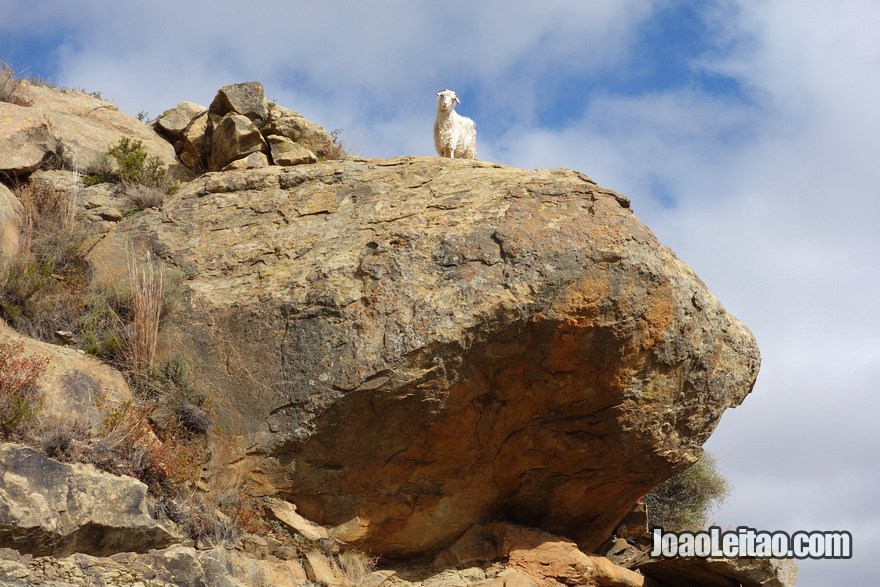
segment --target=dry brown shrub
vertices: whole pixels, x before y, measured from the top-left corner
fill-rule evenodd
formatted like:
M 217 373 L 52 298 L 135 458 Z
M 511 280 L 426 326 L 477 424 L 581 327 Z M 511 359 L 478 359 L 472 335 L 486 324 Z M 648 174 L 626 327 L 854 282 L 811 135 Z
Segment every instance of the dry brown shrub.
M 162 316 L 164 297 L 164 280 L 162 268 L 148 255 L 147 262 L 138 267 L 133 256 L 129 256 L 129 271 L 131 298 L 131 322 L 132 330 L 129 342 L 129 365 L 132 372 L 141 373 L 153 367 L 158 339 L 159 322 Z

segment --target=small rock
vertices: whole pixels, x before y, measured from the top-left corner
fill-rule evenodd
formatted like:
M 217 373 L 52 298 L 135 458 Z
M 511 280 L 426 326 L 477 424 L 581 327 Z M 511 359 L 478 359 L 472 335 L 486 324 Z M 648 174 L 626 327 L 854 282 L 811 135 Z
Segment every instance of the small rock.
M 328 531 L 323 527 L 308 520 L 296 512 L 296 506 L 288 502 L 276 499 L 267 500 L 267 506 L 273 516 L 281 522 L 307 539 L 313 541 L 318 541 L 326 539 L 329 537 Z
M 275 135 L 271 135 L 267 137 L 270 148 L 273 162 L 277 165 L 286 166 L 292 166 L 317 162 L 317 157 L 313 152 L 286 137 Z
M 259 152 L 255 153 L 252 153 L 240 159 L 233 161 L 224 167 L 223 167 L 222 171 L 226 171 L 244 169 L 251 169 L 268 167 L 270 164 L 267 156 L 264 153 Z
M 206 112 L 208 108 L 192 102 L 182 102 L 173 108 L 167 110 L 156 119 L 154 126 L 158 129 L 162 131 L 173 139 L 182 139 L 185 131 L 193 121 L 197 117 Z

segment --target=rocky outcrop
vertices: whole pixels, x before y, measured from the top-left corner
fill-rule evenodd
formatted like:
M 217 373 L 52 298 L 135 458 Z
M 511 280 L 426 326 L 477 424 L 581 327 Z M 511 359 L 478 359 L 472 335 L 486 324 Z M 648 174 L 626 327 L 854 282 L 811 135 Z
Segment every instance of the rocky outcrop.
M 298 165 L 318 162 L 315 154 L 306 148 L 286 137 L 275 135 L 271 135 L 267 137 L 270 148 L 272 158 L 276 165 Z
M 134 117 L 119 111 L 117 106 L 105 100 L 79 92 L 34 86 L 29 93 L 33 102 L 32 108 L 43 114 L 48 120 L 54 135 L 61 145 L 64 163 L 67 168 L 84 170 L 101 154 L 125 137 L 142 141 L 148 155 L 158 157 L 161 162 L 169 167 L 177 164 L 173 148 L 149 126 Z
M 136 118 L 120 112 L 114 104 L 84 93 L 31 85 L 28 90 L 28 106 L 0 103 L 0 175 L 25 177 L 38 168 L 43 167 L 76 169 L 84 170 L 101 154 L 125 137 L 142 141 L 148 154 L 157 157 L 166 166 L 175 166 L 177 161 L 173 148 L 151 128 Z
M 183 188 L 162 207 L 125 220 L 91 252 L 97 271 L 124 273 L 127 264 L 118 255 L 130 246 L 145 248 L 187 272 L 190 301 L 162 334 L 167 348 L 183 353 L 197 368 L 202 381 L 216 391 L 217 461 L 232 463 L 269 493 L 279 491 L 306 517 L 326 525 L 364 528 L 363 548 L 380 555 L 405 556 L 447 547 L 477 520 L 505 519 L 571 537 L 587 552 L 596 548 L 643 493 L 695 460 L 724 410 L 740 403 L 754 384 L 760 358 L 752 335 L 724 309 L 694 274 L 636 220 L 626 199 L 571 171 L 524 171 L 481 162 L 404 157 L 385 161 L 351 160 L 204 175 Z
M 184 139 L 186 130 L 196 118 L 205 114 L 207 110 L 204 106 L 191 102 L 181 102 L 175 107 L 167 110 L 157 117 L 154 125 L 156 129 L 164 134 L 174 141 L 178 141 Z
M 48 158 L 55 156 L 59 146 L 56 138 L 50 129 L 49 124 L 44 114 L 36 109 L 8 103 L 0 102 L 0 178 L 27 175 L 44 164 Z
M 266 99 L 263 86 L 258 81 L 225 86 L 219 90 L 208 109 L 190 102 L 183 102 L 163 113 L 155 122 L 155 128 L 173 142 L 180 161 L 190 169 L 198 172 L 260 168 L 270 165 L 293 166 L 317 161 L 317 153 L 322 153 L 332 146 L 334 139 L 323 127 L 307 120 L 299 114 L 270 102 Z
M 0 444 L 0 547 L 11 548 L 26 554 L 64 556 L 75 552 L 102 555 L 133 551 L 140 552 L 167 546 L 176 540 L 175 536 L 150 517 L 146 500 L 147 486 L 131 477 L 119 477 L 99 471 L 90 465 L 66 464 L 44 457 L 32 449 L 13 444 Z

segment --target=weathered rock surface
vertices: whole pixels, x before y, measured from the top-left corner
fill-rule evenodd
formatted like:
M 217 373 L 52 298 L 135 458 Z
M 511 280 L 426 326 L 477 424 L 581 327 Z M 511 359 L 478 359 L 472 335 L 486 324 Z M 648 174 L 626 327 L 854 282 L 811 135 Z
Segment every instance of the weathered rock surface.
M 173 108 L 167 110 L 156 119 L 154 126 L 173 140 L 179 140 L 184 138 L 184 134 L 186 130 L 196 118 L 207 112 L 207 108 L 201 105 L 191 102 L 182 102 Z
M 0 342 L 22 342 L 25 355 L 34 355 L 48 359 L 48 364 L 38 382 L 43 401 L 43 408 L 40 414 L 40 420 L 85 425 L 99 431 L 103 420 L 103 410 L 98 408 L 110 409 L 132 399 L 130 388 L 121 373 L 100 361 L 75 350 L 21 336 L 0 320 Z
M 21 203 L 15 195 L 4 185 L 0 183 L 0 264 L 2 264 L 4 258 L 17 252 L 19 245 L 19 229 L 22 211 Z
M 252 153 L 268 151 L 268 147 L 259 130 L 245 115 L 230 113 L 222 117 L 212 130 L 212 141 L 210 166 L 211 170 L 220 170 L 235 160 L 240 159 Z
M 705 559 L 688 558 L 686 559 L 668 559 L 653 561 L 639 566 L 640 571 L 661 581 L 665 584 L 675 587 L 792 587 L 796 584 L 797 574 L 797 565 L 793 560 L 783 559 L 751 558 L 738 558 L 734 559 L 716 558 Z
M 230 113 L 240 114 L 248 118 L 257 126 L 261 126 L 269 118 L 269 104 L 265 96 L 263 85 L 258 81 L 233 84 L 222 87 L 216 95 L 209 108 L 209 112 L 222 117 Z
M 285 137 L 317 154 L 327 148 L 333 143 L 333 137 L 323 127 L 288 109 L 278 106 L 273 106 L 271 112 L 271 119 L 262 129 L 265 136 L 277 135 Z
M 474 526 L 438 557 L 439 566 L 459 567 L 477 564 L 484 567 L 494 561 L 503 561 L 507 567 L 507 576 L 517 576 L 521 584 L 530 581 L 538 587 L 554 587 L 558 585 L 611 585 L 621 587 L 659 587 L 658 583 L 638 573 L 616 565 L 606 558 L 588 555 L 579 550 L 575 544 L 569 540 L 530 528 L 495 522 L 491 524 Z M 504 587 L 505 580 L 497 582 L 498 587 Z
M 8 103 L 0 102 L 0 177 L 25 175 L 40 167 L 50 157 L 54 156 L 59 146 L 45 115 L 37 109 Z
M 146 500 L 147 486 L 131 477 L 119 477 L 99 471 L 90 465 L 64 464 L 41 455 L 32 449 L 14 444 L 0 444 L 0 547 L 11 548 L 26 554 L 63 556 L 77 552 L 100 555 L 131 551 L 140 552 L 167 546 L 175 541 L 176 537 L 150 517 Z
M 207 162 L 210 156 L 211 144 L 211 138 L 208 132 L 208 125 L 209 115 L 206 113 L 196 117 L 184 132 L 179 151 L 179 155 L 181 162 L 189 168 L 195 171 L 201 172 L 207 169 Z
M 61 146 L 61 154 L 64 164 L 69 168 L 84 170 L 101 154 L 125 137 L 142 141 L 148 154 L 159 158 L 162 163 L 170 167 L 175 165 L 177 161 L 173 147 L 150 127 L 132 116 L 120 112 L 117 106 L 107 101 L 79 92 L 35 86 L 29 91 L 33 104 L 30 108 L 34 113 L 44 116 L 48 121 L 52 134 Z
M 375 553 L 402 556 L 443 548 L 480 519 L 503 518 L 572 537 L 587 551 L 597 548 L 641 494 L 694 460 L 725 409 L 740 404 L 754 383 L 760 359 L 752 334 L 724 310 L 699 279 L 634 218 L 626 200 L 572 171 L 522 171 L 481 162 L 405 158 L 383 161 L 354 160 L 206 175 L 182 188 L 161 210 L 126 219 L 91 252 L 98 271 L 125 272 L 120 254 L 130 243 L 152 250 L 187 273 L 191 300 L 163 334 L 166 345 L 191 359 L 205 384 L 216 390 L 217 460 L 227 459 L 269 491 L 279 490 L 308 518 L 326 525 L 360 524 L 367 529 L 362 546 Z
M 4 587 L 29 587 L 35 585 L 48 587 L 92 586 L 169 587 L 303 587 L 311 585 L 301 564 L 294 560 L 281 560 L 271 557 L 264 559 L 250 558 L 237 551 L 219 547 L 206 550 L 199 550 L 183 546 L 174 546 L 165 550 L 145 554 L 123 553 L 109 557 L 97 557 L 79 553 L 66 558 L 33 557 L 0 548 L 0 581 Z
M 317 157 L 308 149 L 286 137 L 275 135 L 270 135 L 267 138 L 274 164 L 284 166 L 290 166 L 317 162 Z
M 259 152 L 253 152 L 242 158 L 236 159 L 224 167 L 223 171 L 239 170 L 244 169 L 254 169 L 266 167 L 270 165 L 269 159 L 266 154 Z

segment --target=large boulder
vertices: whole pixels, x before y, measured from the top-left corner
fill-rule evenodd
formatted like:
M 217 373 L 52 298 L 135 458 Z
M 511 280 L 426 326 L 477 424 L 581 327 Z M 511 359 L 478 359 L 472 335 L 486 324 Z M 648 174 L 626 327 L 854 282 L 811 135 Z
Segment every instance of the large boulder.
M 27 447 L 5 443 L 0 445 L 0 547 L 10 548 L 26 554 L 63 556 L 76 552 L 98 555 L 107 555 L 119 552 L 142 552 L 167 546 L 176 540 L 175 536 L 150 516 L 146 500 L 147 486 L 132 477 L 119 477 L 99 471 L 90 465 L 66 464 L 50 459 Z
M 30 174 L 58 152 L 58 142 L 51 129 L 46 116 L 37 109 L 8 103 L 0 102 L 0 177 L 5 178 Z
M 246 157 L 252 153 L 267 152 L 269 147 L 257 128 L 245 115 L 230 113 L 222 117 L 212 130 L 212 134 L 210 166 L 211 170 L 220 170 L 234 161 Z
M 352 160 L 205 175 L 184 187 L 158 211 L 123 220 L 90 254 L 96 271 L 125 273 L 124 250 L 149 249 L 188 273 L 189 302 L 163 332 L 166 349 L 184 353 L 215 393 L 215 460 L 232 463 L 267 492 L 280 491 L 306 517 L 326 525 L 355 524 L 366 529 L 362 547 L 378 554 L 407 555 L 444 547 L 479 519 L 502 518 L 572 537 L 584 549 L 595 550 L 643 493 L 696 460 L 724 410 L 740 403 L 751 390 L 760 362 L 753 335 L 723 308 L 700 279 L 635 218 L 627 200 L 573 171 L 526 171 L 482 162 L 411 157 L 388 160 Z
M 60 144 L 64 164 L 69 168 L 84 170 L 100 155 L 119 142 L 124 137 L 142 141 L 148 155 L 158 157 L 163 164 L 172 168 L 177 161 L 173 147 L 149 126 L 136 118 L 120 111 L 117 106 L 105 100 L 80 92 L 36 86 L 32 86 L 29 93 L 33 103 L 30 109 L 35 115 L 40 114 L 48 121 L 53 135 Z

